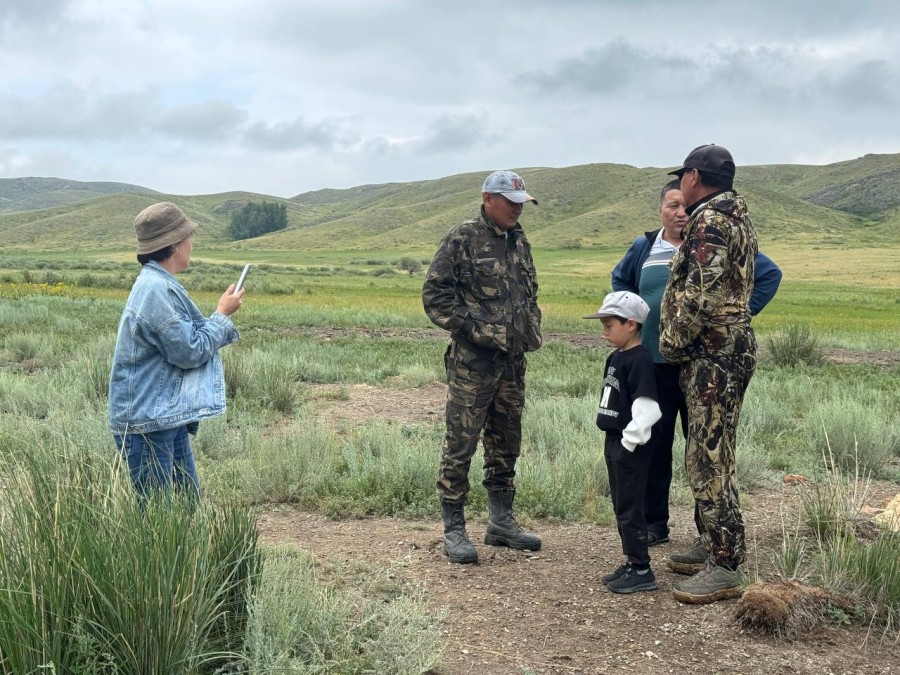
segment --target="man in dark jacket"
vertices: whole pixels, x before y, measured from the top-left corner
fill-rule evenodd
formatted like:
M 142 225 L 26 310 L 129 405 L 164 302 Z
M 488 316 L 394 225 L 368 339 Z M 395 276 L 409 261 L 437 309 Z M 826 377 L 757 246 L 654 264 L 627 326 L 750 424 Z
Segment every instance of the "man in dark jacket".
M 730 153 L 722 146 L 706 145 L 694 149 L 674 174 L 678 176 L 690 218 L 684 230 L 684 241 L 672 260 L 669 281 L 661 305 L 660 353 L 668 360 L 681 365 L 680 382 L 689 409 L 689 430 L 685 453 L 685 465 L 701 527 L 703 553 L 709 556 L 702 568 L 690 578 L 674 585 L 672 594 L 681 602 L 706 603 L 741 595 L 743 578 L 739 568 L 745 557 L 745 533 L 739 502 L 735 462 L 736 434 L 743 397 L 755 369 L 757 344 L 751 322 L 750 302 L 758 250 L 756 235 L 745 201 L 732 187 L 736 167 Z
M 637 238 L 611 273 L 612 290 L 634 292 L 647 302 L 651 310 L 642 332 L 642 343 L 649 349 L 654 360 L 662 417 L 648 443 L 652 451 L 652 461 L 649 473 L 645 509 L 649 546 L 669 541 L 669 500 L 672 475 L 672 453 L 677 419 L 679 415 L 683 436 L 687 437 L 687 407 L 679 382 L 680 365 L 667 362 L 659 353 L 659 320 L 662 297 L 669 279 L 669 263 L 683 242 L 683 231 L 688 220 L 679 179 L 673 179 L 662 188 L 659 200 L 659 210 L 662 226 Z M 754 317 L 772 300 L 780 284 L 782 273 L 776 264 L 761 252 L 756 256 L 753 289 L 750 299 L 750 312 Z M 669 560 L 669 566 L 679 572 L 692 573 L 699 571 L 707 556 L 698 561 L 680 560 L 677 553 L 676 560 Z M 695 513 L 698 531 L 703 530 Z
M 431 321 L 449 332 L 452 339 L 444 357 L 449 387 L 446 408 L 446 431 L 437 489 L 442 506 L 445 551 L 452 563 L 477 563 L 478 555 L 465 530 L 464 506 L 469 487 L 468 468 L 481 436 L 484 449 L 484 485 L 488 491 L 489 519 L 484 543 L 526 550 L 540 550 L 541 539 L 520 529 L 512 514 L 515 467 L 521 444 L 521 417 L 524 406 L 526 353 L 541 347 L 541 313 L 537 304 L 537 281 L 530 245 L 518 221 L 525 201 L 538 202 L 526 192 L 522 178 L 509 171 L 497 171 L 488 176 L 482 187 L 482 206 L 478 217 L 452 228 L 443 239 L 428 269 L 423 289 L 423 306 Z

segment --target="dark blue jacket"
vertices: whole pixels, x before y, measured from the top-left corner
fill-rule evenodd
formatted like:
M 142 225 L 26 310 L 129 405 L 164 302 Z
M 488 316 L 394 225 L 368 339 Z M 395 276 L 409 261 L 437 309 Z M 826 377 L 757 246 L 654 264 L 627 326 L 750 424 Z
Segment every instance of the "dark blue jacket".
M 611 282 L 613 291 L 629 291 L 637 294 L 641 268 L 648 257 L 660 229 L 646 233 L 636 239 L 624 256 L 612 271 Z M 755 260 L 754 285 L 749 304 L 751 315 L 757 315 L 774 297 L 780 284 L 782 273 L 778 266 L 769 258 L 762 253 L 758 253 Z

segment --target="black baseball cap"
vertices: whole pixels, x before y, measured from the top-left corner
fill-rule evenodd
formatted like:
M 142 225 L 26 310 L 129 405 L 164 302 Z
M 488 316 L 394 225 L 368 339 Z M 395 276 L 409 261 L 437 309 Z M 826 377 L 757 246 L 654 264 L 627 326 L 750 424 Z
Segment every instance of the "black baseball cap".
M 685 171 L 695 169 L 699 170 L 703 174 L 712 174 L 733 179 L 735 175 L 735 164 L 731 153 L 722 146 L 707 143 L 692 150 L 684 161 L 682 167 L 667 174 L 674 175 L 680 178 Z

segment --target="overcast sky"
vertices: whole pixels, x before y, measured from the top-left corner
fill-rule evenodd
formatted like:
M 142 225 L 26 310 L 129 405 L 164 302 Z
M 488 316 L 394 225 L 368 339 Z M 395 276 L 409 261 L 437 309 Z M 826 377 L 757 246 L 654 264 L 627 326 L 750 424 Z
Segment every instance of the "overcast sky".
M 679 164 L 692 146 L 711 141 L 727 146 L 739 163 L 828 163 L 872 153 L 900 153 L 900 4 L 894 0 L 757 0 L 710 2 L 638 0 L 517 0 L 506 3 L 373 0 L 1 0 L 0 5 L 0 177 L 43 176 L 128 182 L 170 193 L 191 194 L 246 190 L 287 197 L 312 189 L 431 178 L 497 168 L 611 162 L 660 167 Z

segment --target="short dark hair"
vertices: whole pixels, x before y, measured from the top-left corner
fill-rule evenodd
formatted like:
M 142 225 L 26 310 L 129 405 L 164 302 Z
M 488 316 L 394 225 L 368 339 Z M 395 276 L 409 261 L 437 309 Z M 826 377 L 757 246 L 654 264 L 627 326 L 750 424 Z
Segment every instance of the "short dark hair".
M 733 188 L 733 178 L 718 174 L 699 172 L 701 183 L 706 186 L 726 190 Z
M 670 191 L 675 190 L 681 191 L 680 178 L 675 178 L 664 185 L 660 193 L 659 200 L 660 206 L 665 199 L 666 194 Z
M 175 252 L 175 245 L 171 245 L 146 254 L 137 254 L 137 260 L 142 266 L 151 261 L 161 262 L 171 257 Z
M 620 324 L 624 324 L 631 319 L 627 319 L 620 316 L 614 315 L 610 317 L 619 320 Z M 637 327 L 637 331 L 639 332 L 643 329 L 643 324 L 635 320 Z

